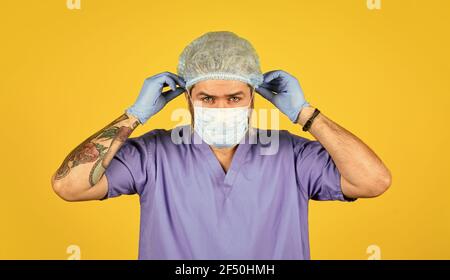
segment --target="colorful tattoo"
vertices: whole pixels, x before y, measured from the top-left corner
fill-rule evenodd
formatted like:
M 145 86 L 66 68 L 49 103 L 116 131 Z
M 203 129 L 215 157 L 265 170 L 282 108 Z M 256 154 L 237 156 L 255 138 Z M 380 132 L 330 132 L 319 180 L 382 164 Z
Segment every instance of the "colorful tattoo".
M 90 137 L 74 149 L 64 161 L 56 172 L 55 179 L 58 180 L 63 178 L 69 174 L 71 169 L 81 164 L 95 162 L 89 174 L 89 182 L 91 186 L 96 184 L 103 174 L 107 165 L 102 164 L 103 159 L 114 142 L 119 142 L 118 148 L 126 141 L 133 131 L 139 124 L 138 120 L 131 124 L 131 127 L 125 126 L 116 127 L 116 124 L 129 118 L 124 114 Z M 98 142 L 106 141 L 113 139 L 108 146 L 106 146 Z

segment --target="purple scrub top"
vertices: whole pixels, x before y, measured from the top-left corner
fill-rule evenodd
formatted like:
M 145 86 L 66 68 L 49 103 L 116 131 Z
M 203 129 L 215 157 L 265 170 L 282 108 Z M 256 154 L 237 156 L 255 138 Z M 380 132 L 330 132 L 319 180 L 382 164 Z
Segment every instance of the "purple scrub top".
M 116 154 L 105 172 L 108 182 L 108 192 L 106 198 L 135 194 L 140 195 L 140 226 L 139 259 L 310 259 L 308 228 L 308 199 L 351 201 L 355 200 L 344 196 L 341 190 L 340 174 L 330 155 L 318 141 L 306 139 L 284 130 L 269 131 L 251 127 L 237 148 L 228 171 L 224 171 L 209 145 L 202 141 L 195 145 L 200 136 L 187 125 L 177 127 L 171 130 L 155 129 L 140 136 L 128 139 Z M 277 145 L 261 141 L 251 142 L 250 136 L 278 135 Z M 271 144 L 276 151 L 268 149 Z

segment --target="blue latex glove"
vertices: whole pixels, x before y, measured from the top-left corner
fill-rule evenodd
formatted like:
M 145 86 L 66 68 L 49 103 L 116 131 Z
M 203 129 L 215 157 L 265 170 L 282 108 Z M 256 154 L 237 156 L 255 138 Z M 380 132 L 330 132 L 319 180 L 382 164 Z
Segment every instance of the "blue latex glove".
M 309 106 L 309 103 L 305 99 L 304 94 L 298 81 L 295 77 L 284 71 L 280 70 L 274 70 L 263 74 L 264 78 L 263 83 L 254 90 L 272 103 L 281 111 L 294 123 L 296 122 L 300 112 L 303 107 Z
M 185 91 L 185 81 L 179 76 L 170 72 L 164 72 L 146 79 L 138 97 L 133 105 L 126 110 L 125 112 L 134 116 L 137 117 L 141 124 L 143 124 L 152 116 L 158 112 L 170 101 Z M 172 89 L 165 92 L 161 92 L 165 86 L 169 86 Z M 176 88 L 177 83 L 180 87 Z

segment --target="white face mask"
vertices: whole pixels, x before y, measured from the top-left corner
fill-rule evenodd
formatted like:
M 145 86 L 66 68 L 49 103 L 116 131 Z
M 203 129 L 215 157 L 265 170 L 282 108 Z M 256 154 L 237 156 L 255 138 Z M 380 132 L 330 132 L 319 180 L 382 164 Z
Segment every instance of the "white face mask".
M 198 106 L 194 106 L 194 129 L 207 144 L 219 148 L 231 147 L 239 143 L 244 136 L 248 129 L 249 115 L 250 110 L 248 107 L 222 108 L 209 108 Z
M 249 127 L 250 105 L 242 107 L 222 108 L 211 108 L 199 106 L 194 106 L 194 129 L 201 138 L 209 145 L 219 148 L 228 148 L 237 145 L 245 135 Z M 252 99 L 254 94 L 252 92 Z

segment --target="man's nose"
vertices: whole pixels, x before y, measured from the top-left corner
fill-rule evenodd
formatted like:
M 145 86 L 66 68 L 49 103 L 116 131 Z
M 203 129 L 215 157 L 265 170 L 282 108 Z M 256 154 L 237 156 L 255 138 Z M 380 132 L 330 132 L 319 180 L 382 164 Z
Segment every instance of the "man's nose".
M 226 99 L 225 100 L 223 99 L 219 99 L 218 101 L 217 99 L 216 107 L 219 108 L 224 108 L 233 107 L 229 105 Z

